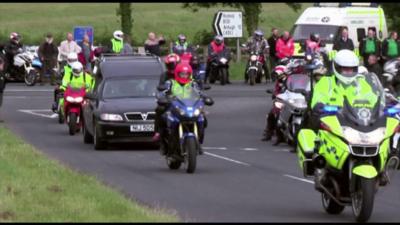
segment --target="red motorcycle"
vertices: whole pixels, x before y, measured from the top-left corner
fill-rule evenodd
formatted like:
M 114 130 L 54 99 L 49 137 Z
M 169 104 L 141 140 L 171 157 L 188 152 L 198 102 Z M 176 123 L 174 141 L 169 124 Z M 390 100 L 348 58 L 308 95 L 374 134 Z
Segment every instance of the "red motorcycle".
M 84 97 L 86 93 L 86 91 L 84 87 L 80 88 L 73 88 L 70 86 L 68 86 L 64 94 L 64 108 L 65 122 L 66 120 L 69 128 L 69 134 L 72 135 L 79 131 L 82 126 L 82 116 L 83 118 L 82 106 L 84 103 Z
M 256 83 L 261 83 L 262 76 L 263 76 L 266 71 L 264 71 L 263 65 L 266 63 L 265 60 L 264 54 L 261 52 L 251 51 L 250 54 L 250 56 L 248 64 L 249 66 L 246 72 L 247 75 L 250 81 L 250 85 L 254 85 Z

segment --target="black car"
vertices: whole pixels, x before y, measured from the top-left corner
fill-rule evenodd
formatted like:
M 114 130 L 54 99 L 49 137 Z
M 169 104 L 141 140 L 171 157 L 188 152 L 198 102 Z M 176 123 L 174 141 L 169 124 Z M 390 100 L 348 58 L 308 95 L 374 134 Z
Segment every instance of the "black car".
M 157 105 L 155 97 L 160 78 L 165 71 L 165 67 L 159 57 L 153 56 L 133 55 L 119 56 L 104 56 L 96 66 L 95 77 L 96 82 L 93 91 L 86 95 L 87 100 L 83 107 L 84 119 L 83 133 L 85 143 L 93 143 L 96 150 L 106 148 L 107 143 L 124 142 L 151 142 L 154 134 L 154 129 L 155 109 Z

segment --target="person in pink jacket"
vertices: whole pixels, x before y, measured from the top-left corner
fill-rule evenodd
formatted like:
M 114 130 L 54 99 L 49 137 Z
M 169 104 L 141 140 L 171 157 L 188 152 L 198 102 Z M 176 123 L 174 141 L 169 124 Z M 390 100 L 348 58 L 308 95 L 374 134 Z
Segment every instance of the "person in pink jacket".
M 294 42 L 290 35 L 288 31 L 285 31 L 282 36 L 283 37 L 279 38 L 276 44 L 276 55 L 278 59 L 279 60 L 287 57 L 289 58 L 293 56 L 294 52 Z

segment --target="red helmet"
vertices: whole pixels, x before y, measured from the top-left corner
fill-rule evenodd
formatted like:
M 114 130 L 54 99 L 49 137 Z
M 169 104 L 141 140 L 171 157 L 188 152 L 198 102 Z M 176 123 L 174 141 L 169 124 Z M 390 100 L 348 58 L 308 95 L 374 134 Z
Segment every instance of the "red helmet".
M 164 63 L 165 61 L 166 66 L 169 71 L 174 71 L 175 67 L 176 67 L 176 65 L 180 63 L 180 58 L 177 54 L 173 53 L 170 54 L 166 57 Z
M 190 82 L 191 81 L 192 73 L 192 69 L 190 65 L 185 63 L 181 63 L 177 65 L 175 69 L 175 80 L 181 84 L 186 84 Z

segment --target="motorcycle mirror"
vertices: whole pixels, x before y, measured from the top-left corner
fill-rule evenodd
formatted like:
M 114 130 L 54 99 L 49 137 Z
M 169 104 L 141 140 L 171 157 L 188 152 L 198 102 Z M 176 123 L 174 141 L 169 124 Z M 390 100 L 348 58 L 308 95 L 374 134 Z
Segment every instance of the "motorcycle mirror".
M 166 97 L 162 97 L 158 99 L 157 102 L 160 106 L 164 106 L 168 104 L 169 102 L 167 98 Z
M 211 87 L 209 84 L 204 84 L 203 87 L 204 90 L 208 90 L 212 88 Z
M 158 91 L 162 91 L 166 90 L 166 87 L 163 85 L 159 85 L 157 88 Z
M 266 93 L 271 94 L 274 92 L 270 89 L 268 89 L 267 88 Z
M 207 98 L 204 98 L 204 104 L 208 106 L 212 106 L 214 103 L 213 99 L 209 97 L 205 97 Z
M 97 97 L 95 94 L 91 93 L 86 93 L 85 96 L 86 99 L 95 100 Z

